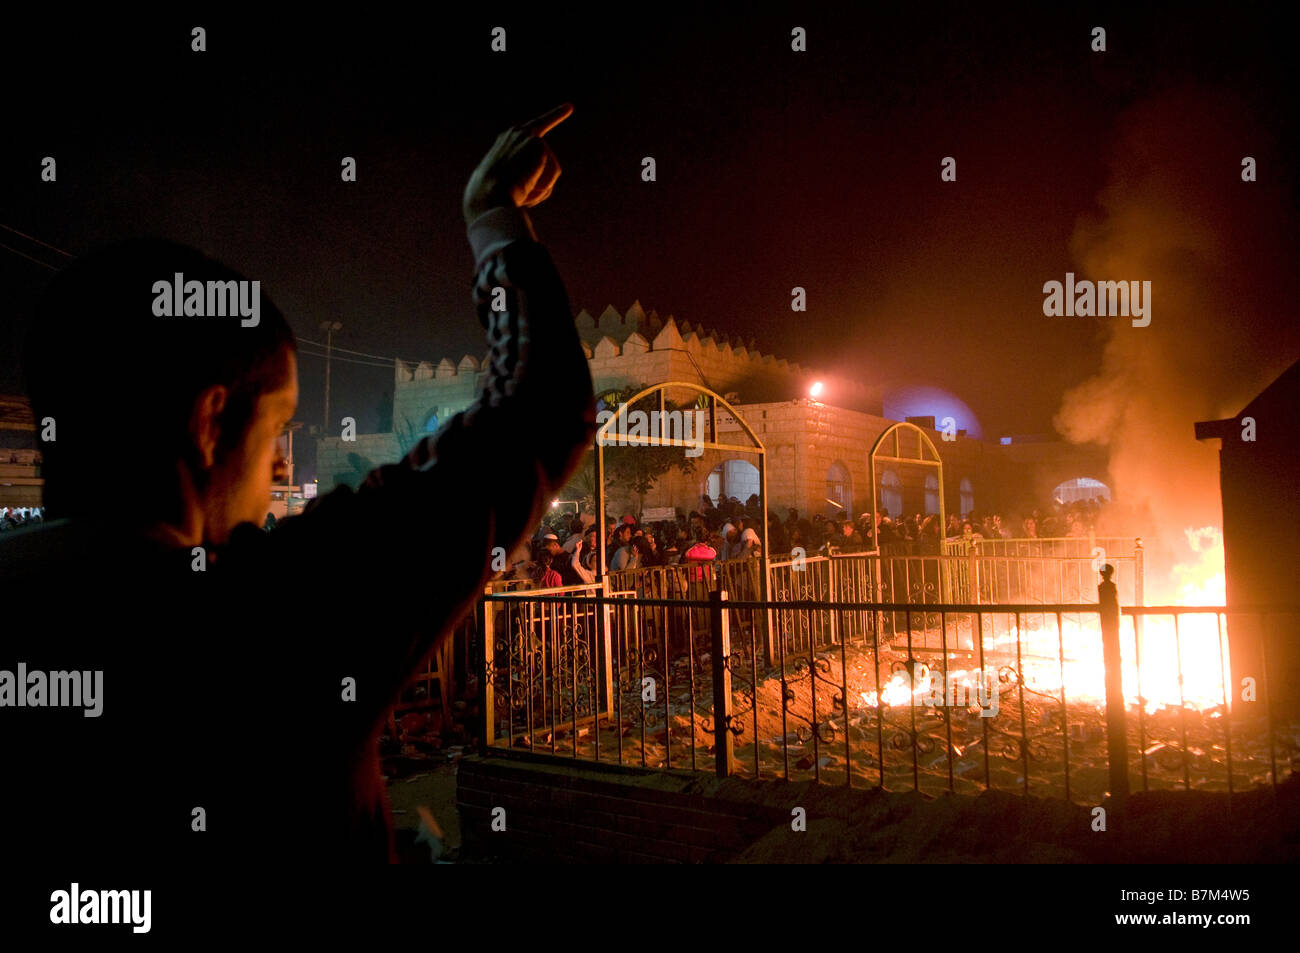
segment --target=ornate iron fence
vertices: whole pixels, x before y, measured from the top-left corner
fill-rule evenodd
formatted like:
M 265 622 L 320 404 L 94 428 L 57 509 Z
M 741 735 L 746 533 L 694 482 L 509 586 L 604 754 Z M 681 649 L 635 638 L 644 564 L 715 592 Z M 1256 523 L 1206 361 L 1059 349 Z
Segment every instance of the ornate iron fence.
M 1167 608 L 1119 610 L 1112 583 L 1111 599 L 1098 603 L 989 605 L 811 600 L 796 595 L 777 601 L 734 600 L 718 589 L 706 599 L 652 598 L 591 588 L 488 594 L 484 602 L 486 669 L 484 708 L 486 742 L 599 762 L 720 772 L 760 778 L 804 779 L 937 793 L 1003 789 L 1092 803 L 1126 789 L 1130 775 L 1150 787 L 1184 787 L 1233 791 L 1261 780 L 1275 784 L 1294 769 L 1300 728 L 1278 724 L 1265 693 L 1265 707 L 1232 703 L 1221 634 L 1235 610 Z M 1188 613 L 1215 618 L 1219 641 L 1191 640 Z M 1173 619 L 1176 651 L 1159 650 L 1161 615 Z M 1212 649 L 1222 676 L 1207 689 L 1205 659 Z M 835 560 L 825 560 L 809 579 L 829 578 L 841 571 Z M 764 628 L 744 621 L 758 618 L 770 626 L 775 657 L 769 660 Z M 844 587 L 860 585 L 864 577 L 844 572 Z M 1171 664 L 1177 680 L 1160 682 Z

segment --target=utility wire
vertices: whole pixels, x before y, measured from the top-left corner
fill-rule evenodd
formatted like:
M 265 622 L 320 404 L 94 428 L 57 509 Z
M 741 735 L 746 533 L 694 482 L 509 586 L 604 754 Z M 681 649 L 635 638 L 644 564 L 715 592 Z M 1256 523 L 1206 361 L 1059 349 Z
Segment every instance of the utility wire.
M 0 222 L 0 228 L 7 230 L 37 244 L 50 249 L 69 258 L 74 258 L 75 256 L 59 248 L 4 224 Z
M 434 363 L 426 360 L 406 359 L 385 355 L 380 355 L 343 348 L 333 344 L 332 349 L 336 352 L 346 353 L 388 362 L 390 366 L 396 359 L 408 364 Z M 320 347 L 327 347 L 325 343 L 298 338 L 298 342 L 310 344 Z
M 329 355 L 329 360 L 369 367 L 382 368 L 391 371 L 393 370 L 393 365 L 387 363 L 383 363 L 362 361 L 351 358 L 340 357 L 336 355 Z M 300 350 L 301 354 L 316 357 L 322 359 L 327 359 L 326 354 L 308 350 Z
M 58 270 L 57 267 L 11 247 L 0 242 L 0 248 L 9 251 L 26 259 L 51 270 Z

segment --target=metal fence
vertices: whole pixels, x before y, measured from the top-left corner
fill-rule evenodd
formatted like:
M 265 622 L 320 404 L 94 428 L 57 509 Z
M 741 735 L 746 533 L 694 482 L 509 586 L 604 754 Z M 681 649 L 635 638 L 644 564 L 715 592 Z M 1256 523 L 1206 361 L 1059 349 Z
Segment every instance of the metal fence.
M 983 539 L 946 541 L 943 545 L 943 556 L 949 559 L 966 561 L 965 568 L 954 570 L 963 580 L 972 601 L 989 604 L 1042 602 L 1047 603 L 1091 602 L 1096 600 L 1099 567 L 1105 563 L 1114 567 L 1121 603 L 1140 606 L 1144 601 L 1144 550 L 1141 538 L 1123 537 L 1078 537 L 1039 539 Z
M 1095 803 L 1137 777 L 1144 788 L 1185 787 L 1232 792 L 1262 780 L 1275 784 L 1294 769 L 1297 737 L 1289 726 L 1278 726 L 1265 691 L 1263 706 L 1236 704 L 1228 688 L 1224 628 L 1241 614 L 1223 609 L 1128 608 L 1121 613 L 1113 587 L 1109 602 L 991 605 L 806 599 L 836 572 L 845 587 L 861 585 L 866 576 L 844 570 L 832 559 L 767 602 L 734 599 L 721 587 L 707 593 L 707 599 L 615 592 L 610 585 L 485 595 L 484 736 L 490 744 L 613 764 L 714 771 L 757 778 L 832 781 L 854 786 L 972 793 L 991 788 Z M 642 576 L 645 587 L 686 585 L 692 597 L 705 582 L 682 569 L 703 568 L 717 587 L 718 567 L 672 567 L 675 570 Z M 1192 640 L 1188 614 L 1214 619 L 1217 641 Z M 1218 700 L 1207 698 L 1205 654 L 1214 647 Z M 1257 612 L 1257 625 L 1293 632 L 1295 609 L 1286 624 Z M 1176 646 L 1172 656 L 1163 645 L 1168 625 L 1156 619 L 1171 618 Z

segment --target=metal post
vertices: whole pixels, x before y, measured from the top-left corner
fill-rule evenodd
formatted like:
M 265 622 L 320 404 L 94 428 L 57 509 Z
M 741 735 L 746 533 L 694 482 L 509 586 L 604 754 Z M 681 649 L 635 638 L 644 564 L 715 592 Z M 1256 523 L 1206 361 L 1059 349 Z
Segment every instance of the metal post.
M 595 455 L 594 463 L 596 522 L 598 530 L 597 539 L 597 563 L 595 570 L 597 578 L 602 578 L 606 573 L 607 547 L 606 543 L 607 527 L 605 488 L 605 474 L 602 439 L 604 426 L 595 434 L 593 447 Z
M 1117 813 L 1124 811 L 1129 793 L 1126 717 L 1122 685 L 1122 661 L 1120 645 L 1120 612 L 1116 585 L 1111 580 L 1115 568 L 1107 563 L 1101 570 L 1103 580 L 1099 586 L 1099 603 L 1105 673 L 1110 794 Z
M 980 604 L 980 589 L 978 575 L 977 551 L 974 540 L 965 543 L 968 549 L 967 566 L 967 580 L 969 588 L 970 602 L 974 604 Z
M 495 613 L 493 604 L 480 597 L 477 614 L 484 651 L 484 663 L 481 672 L 481 685 L 478 693 L 482 709 L 483 725 L 482 752 L 486 754 L 486 750 L 495 739 L 494 709 L 495 702 L 494 675 L 494 637 Z
M 769 550 L 767 510 L 769 505 L 767 477 L 766 454 L 764 449 L 759 452 L 759 492 L 761 512 L 761 551 L 762 563 L 759 580 L 759 600 L 766 604 L 770 602 L 770 592 L 768 568 L 770 555 Z M 763 629 L 763 641 L 769 667 L 775 663 L 776 655 L 774 640 L 775 630 L 770 609 L 765 609 L 755 614 Z
M 731 717 L 731 676 L 729 668 L 730 645 L 728 616 L 722 605 L 727 599 L 727 592 L 715 588 L 709 595 L 712 645 L 713 695 L 713 713 L 716 773 L 718 777 L 728 777 L 734 769 L 734 753 L 733 736 L 730 729 Z
M 597 646 L 604 646 L 605 663 L 602 670 L 606 700 L 606 717 L 612 717 L 615 679 L 613 664 L 611 614 L 617 610 L 609 603 L 603 603 L 596 613 L 600 630 L 597 634 Z M 608 575 L 601 575 L 600 580 L 601 587 L 598 594 L 606 598 L 611 596 L 611 587 Z M 601 710 L 598 703 L 592 710 L 597 713 Z M 665 658 L 667 658 L 667 639 L 665 635 Z M 593 729 L 598 744 L 599 731 Z M 621 721 L 618 728 L 621 732 Z

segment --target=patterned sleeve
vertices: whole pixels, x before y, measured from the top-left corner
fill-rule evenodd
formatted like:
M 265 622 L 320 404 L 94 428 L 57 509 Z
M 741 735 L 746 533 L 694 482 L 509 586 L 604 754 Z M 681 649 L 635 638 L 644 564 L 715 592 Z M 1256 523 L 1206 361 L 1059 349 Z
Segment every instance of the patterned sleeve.
M 537 242 L 525 214 L 513 209 L 495 209 L 470 227 L 470 240 L 477 258 L 472 297 L 486 333 L 489 352 L 477 400 L 434 433 L 421 439 L 402 461 L 372 470 L 358 490 L 340 486 L 270 534 L 257 534 L 269 543 L 277 564 L 293 561 L 313 575 L 312 590 L 377 593 L 413 615 L 406 624 L 375 626 L 370 615 L 359 620 L 366 637 L 328 646 L 344 654 L 338 661 L 379 682 L 365 717 L 381 712 L 442 634 L 470 607 L 491 574 L 494 556 L 508 555 L 540 518 L 547 503 L 570 476 L 595 434 L 595 412 L 591 378 L 564 287 L 546 249 Z

